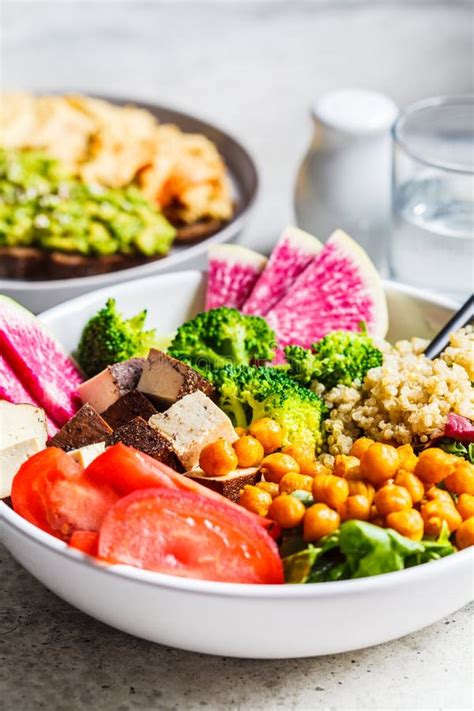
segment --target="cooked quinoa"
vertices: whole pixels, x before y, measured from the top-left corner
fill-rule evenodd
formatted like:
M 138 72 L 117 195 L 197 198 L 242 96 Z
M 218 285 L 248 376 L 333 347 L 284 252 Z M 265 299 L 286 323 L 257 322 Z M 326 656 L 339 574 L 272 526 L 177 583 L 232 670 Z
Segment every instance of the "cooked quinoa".
M 384 360 L 382 366 L 370 370 L 361 387 L 339 385 L 322 394 L 331 411 L 325 424 L 329 454 L 348 454 L 354 440 L 361 435 L 377 440 L 400 444 L 414 442 L 423 443 L 443 433 L 447 417 L 450 411 L 474 420 L 474 329 L 469 326 L 451 334 L 449 345 L 439 359 L 431 360 L 422 355 L 428 342 L 418 338 L 399 342 L 394 346 L 384 345 Z

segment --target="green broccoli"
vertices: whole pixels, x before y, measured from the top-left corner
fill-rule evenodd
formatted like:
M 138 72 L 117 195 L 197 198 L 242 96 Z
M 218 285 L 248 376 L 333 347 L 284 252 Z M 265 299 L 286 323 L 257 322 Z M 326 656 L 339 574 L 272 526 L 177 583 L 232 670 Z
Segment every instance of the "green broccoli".
M 383 354 L 373 343 L 371 339 L 365 332 L 357 333 L 346 331 L 333 331 L 312 346 L 312 350 L 293 345 L 285 348 L 285 355 L 289 367 L 287 371 L 288 375 L 304 386 L 313 386 L 318 382 L 324 385 L 329 389 L 338 384 L 350 385 L 354 383 L 360 384 L 370 369 L 381 365 L 383 360 Z
M 146 309 L 127 321 L 117 310 L 115 299 L 110 298 L 99 312 L 89 320 L 83 330 L 76 354 L 77 361 L 88 376 L 92 377 L 108 366 L 134 357 L 146 356 L 150 348 L 159 346 L 159 340 L 154 330 L 145 331 L 143 327 L 147 314 Z
M 200 313 L 177 329 L 177 333 L 168 349 L 169 354 L 191 366 L 206 377 L 212 378 L 212 372 L 229 364 L 236 365 L 246 365 L 265 362 L 273 359 L 276 345 L 274 333 L 263 318 L 251 315 L 244 315 L 234 308 L 222 307 Z
M 219 406 L 229 415 L 235 426 L 247 427 L 252 421 L 265 417 L 270 417 L 278 422 L 283 428 L 285 437 L 284 444 L 308 444 L 319 450 L 323 441 L 322 422 L 327 413 L 326 408 L 319 396 L 290 379 L 282 369 L 270 367 L 240 366 L 228 365 L 213 373 L 213 382 L 219 393 Z

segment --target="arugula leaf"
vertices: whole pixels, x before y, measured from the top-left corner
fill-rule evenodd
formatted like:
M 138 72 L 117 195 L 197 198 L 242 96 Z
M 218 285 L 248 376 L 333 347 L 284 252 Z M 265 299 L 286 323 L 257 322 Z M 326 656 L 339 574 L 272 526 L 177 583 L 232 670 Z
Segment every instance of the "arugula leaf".
M 421 564 L 449 555 L 455 550 L 449 539 L 450 533 L 448 527 L 444 525 L 437 540 L 412 541 L 389 528 L 385 529 L 363 521 L 351 520 L 343 523 L 338 531 L 324 538 L 316 545 L 311 544 L 307 545 L 296 531 L 285 537 L 280 550 L 282 556 L 286 583 L 317 583 L 345 579 L 366 577 L 395 571 Z
M 474 443 L 467 444 L 459 440 L 455 440 L 450 438 L 442 438 L 436 442 L 436 446 L 451 454 L 467 459 L 470 463 L 474 464 Z
M 405 560 L 408 556 L 423 552 L 423 545 L 402 536 L 392 529 L 384 529 L 366 522 L 352 520 L 344 523 L 341 527 L 339 539 L 340 550 L 345 554 L 349 569 L 351 578 L 360 578 L 403 569 L 405 565 Z

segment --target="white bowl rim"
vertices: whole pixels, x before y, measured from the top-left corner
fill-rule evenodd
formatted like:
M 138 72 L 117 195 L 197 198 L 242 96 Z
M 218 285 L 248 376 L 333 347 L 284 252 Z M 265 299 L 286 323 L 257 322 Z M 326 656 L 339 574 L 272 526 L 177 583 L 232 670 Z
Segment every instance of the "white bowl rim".
M 86 306 L 98 296 L 108 297 L 110 289 L 133 288 L 143 289 L 157 279 L 180 280 L 184 278 L 194 279 L 198 276 L 202 277 L 207 272 L 196 269 L 188 269 L 147 276 L 137 279 L 124 281 L 97 289 L 65 301 L 40 313 L 39 317 L 47 317 L 56 316 L 73 303 L 80 308 Z M 383 280 L 383 285 L 385 289 L 395 290 L 402 294 L 427 301 L 434 305 L 454 310 L 460 307 L 458 302 L 445 296 L 440 296 L 419 288 L 389 280 Z
M 439 573 L 442 564 L 447 574 L 455 568 L 474 562 L 474 549 L 469 548 L 440 559 L 402 570 L 358 579 L 299 585 L 284 584 L 280 585 L 250 584 L 220 582 L 180 577 L 141 569 L 126 565 L 112 565 L 101 562 L 68 546 L 65 542 L 43 531 L 19 515 L 3 502 L 0 502 L 0 517 L 4 517 L 8 525 L 25 538 L 32 540 L 44 548 L 51 550 L 63 557 L 71 559 L 82 565 L 91 566 L 107 575 L 113 575 L 126 580 L 176 591 L 224 597 L 276 598 L 281 599 L 324 597 L 328 594 L 332 596 L 343 596 L 371 592 L 389 587 L 403 586 L 407 582 L 415 583 L 418 578 Z
M 410 578 L 413 582 L 418 578 L 437 574 L 443 564 L 447 574 L 454 567 L 467 564 L 469 558 L 474 562 L 473 549 L 467 549 L 435 561 L 399 571 L 364 578 L 305 585 L 262 585 L 220 582 L 186 578 L 144 570 L 126 565 L 110 565 L 95 561 L 93 558 L 71 548 L 66 543 L 43 531 L 19 515 L 5 503 L 0 500 L 0 515 L 12 529 L 43 547 L 52 550 L 61 556 L 74 560 L 80 564 L 94 567 L 103 573 L 139 583 L 178 591 L 225 597 L 278 598 L 292 599 L 296 598 L 321 597 L 327 594 L 342 596 L 382 589 L 387 587 L 404 585 Z M 458 306 L 456 302 L 413 287 L 385 280 L 383 285 L 404 294 L 424 299 L 439 306 L 454 309 Z M 193 278 L 204 275 L 200 270 L 186 270 L 186 271 L 157 275 L 115 285 L 114 288 L 123 289 L 131 286 L 139 289 L 157 279 Z M 79 306 L 86 305 L 100 295 L 109 293 L 109 288 L 105 288 L 77 297 L 52 308 L 39 315 L 55 316 L 73 303 Z

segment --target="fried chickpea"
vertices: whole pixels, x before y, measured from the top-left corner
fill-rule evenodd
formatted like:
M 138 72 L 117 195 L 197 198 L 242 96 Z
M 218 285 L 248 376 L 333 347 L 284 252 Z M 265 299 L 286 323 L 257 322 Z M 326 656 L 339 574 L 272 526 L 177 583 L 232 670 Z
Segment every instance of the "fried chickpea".
M 474 517 L 472 516 L 465 520 L 459 527 L 456 533 L 456 537 L 455 538 L 457 547 L 461 550 L 474 545 Z
M 293 528 L 299 525 L 302 521 L 306 511 L 304 504 L 298 499 L 288 494 L 281 494 L 275 498 L 272 502 L 268 512 L 269 518 L 281 526 L 281 528 Z
M 434 486 L 432 486 L 425 492 L 425 498 L 428 502 L 436 499 L 447 502 L 448 504 L 452 504 L 453 500 L 451 496 L 447 491 Z
M 319 474 L 331 474 L 332 472 L 330 468 L 324 465 L 320 462 L 315 461 L 315 471 L 313 475 L 311 476 L 315 476 Z
M 261 489 L 266 492 L 269 493 L 273 500 L 279 493 L 279 485 L 273 482 L 261 481 L 256 484 L 257 488 Z
M 396 475 L 394 482 L 397 485 L 407 489 L 411 497 L 413 504 L 419 503 L 422 499 L 425 493 L 424 486 L 420 479 L 412 473 L 401 468 Z
M 396 511 L 387 515 L 386 520 L 387 526 L 393 529 L 402 535 L 412 540 L 422 540 L 424 529 L 424 523 L 421 514 L 415 509 L 411 509 L 409 510 Z
M 473 516 L 474 516 L 474 496 L 467 493 L 464 493 L 459 496 L 456 507 L 462 518 L 465 520 Z
M 457 494 L 467 494 L 474 495 L 474 465 L 465 460 L 459 460 L 455 465 L 454 472 L 447 477 L 444 483 L 448 491 Z
M 362 478 L 360 474 L 360 461 L 355 457 L 347 455 L 336 455 L 334 462 L 332 473 L 337 476 L 349 479 L 358 479 Z
M 271 494 L 255 486 L 250 485 L 246 485 L 240 493 L 239 504 L 250 511 L 261 516 L 267 516 L 272 500 Z
M 444 520 L 447 524 L 450 532 L 454 531 L 462 524 L 462 518 L 452 502 L 450 504 L 446 501 L 438 499 L 434 499 L 422 505 L 421 509 L 421 513 L 424 523 L 425 534 L 430 535 L 438 535 L 441 529 Z
M 264 450 L 262 444 L 256 439 L 248 435 L 244 435 L 232 444 L 238 459 L 238 466 L 245 468 L 258 466 L 264 457 Z
M 236 468 L 238 464 L 238 459 L 231 444 L 226 439 L 218 439 L 217 441 L 207 444 L 200 453 L 199 463 L 201 468 L 207 476 L 224 476 Z
M 383 517 L 393 512 L 411 509 L 413 503 L 408 490 L 403 487 L 393 484 L 387 484 L 379 489 L 375 495 L 374 502 L 378 511 Z
M 350 456 L 358 458 L 360 460 L 362 456 L 373 443 L 374 445 L 374 440 L 366 437 L 361 437 L 354 442 L 349 453 Z
M 368 448 L 362 457 L 360 464 L 361 478 L 367 479 L 371 483 L 377 486 L 394 477 L 399 467 L 399 458 L 397 450 L 390 445 L 376 442 Z
M 280 425 L 274 420 L 270 418 L 262 418 L 252 423 L 249 428 L 250 435 L 258 440 L 263 446 L 265 454 L 269 454 L 281 448 L 283 441 L 283 431 Z
M 409 443 L 396 447 L 399 458 L 399 467 L 404 470 L 408 472 L 413 472 L 419 458 L 416 456 L 412 447 Z
M 307 509 L 304 516 L 303 525 L 303 533 L 305 541 L 316 541 L 338 529 L 340 525 L 340 518 L 337 512 L 333 510 L 323 503 L 316 503 Z
M 442 481 L 452 473 L 454 472 L 455 466 L 455 457 L 438 448 L 430 448 L 423 451 L 419 456 L 414 472 L 424 483 L 436 484 Z
M 237 426 L 236 428 L 235 426 L 235 431 L 239 438 L 244 436 L 247 433 L 245 428 L 243 427 Z
M 261 471 L 267 481 L 279 483 L 283 476 L 289 472 L 299 473 L 299 468 L 297 462 L 289 455 L 278 452 L 266 456 L 261 462 Z
M 371 505 L 369 499 L 364 494 L 356 494 L 348 497 L 339 508 L 339 513 L 342 520 L 361 520 L 365 521 L 369 520 L 371 511 Z
M 311 492 L 312 490 L 313 478 L 310 476 L 304 475 L 294 472 L 289 472 L 282 477 L 279 484 L 279 489 L 280 493 L 290 493 L 294 491 L 301 490 Z
M 375 490 L 372 484 L 365 482 L 361 480 L 354 480 L 348 481 L 349 491 L 349 496 L 355 496 L 360 495 L 365 496 L 368 500 L 371 505 L 373 501 L 375 494 Z
M 292 444 L 282 449 L 282 452 L 292 457 L 298 464 L 300 473 L 304 475 L 313 476 L 317 473 L 317 466 L 314 449 L 310 446 Z
M 328 475 L 318 475 L 313 479 L 312 486 L 312 491 L 315 502 L 323 503 L 336 510 L 347 498 L 349 494 L 349 489 L 348 482 L 343 478 L 330 474 Z

